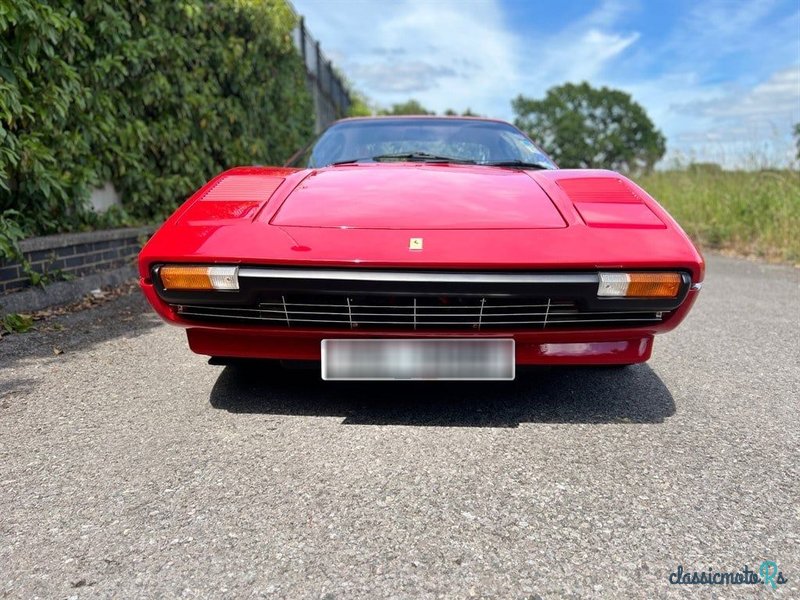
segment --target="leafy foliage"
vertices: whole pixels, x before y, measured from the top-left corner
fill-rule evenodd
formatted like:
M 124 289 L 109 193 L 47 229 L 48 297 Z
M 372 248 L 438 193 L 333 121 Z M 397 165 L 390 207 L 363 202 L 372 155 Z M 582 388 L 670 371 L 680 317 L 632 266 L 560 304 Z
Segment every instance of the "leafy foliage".
M 24 221 L 23 215 L 17 211 L 12 209 L 8 209 L 0 213 L 0 261 L 16 262 L 20 264 L 23 271 L 30 278 L 32 285 L 39 285 L 44 283 L 49 280 L 46 276 L 32 269 L 30 262 L 26 259 L 19 245 L 20 241 L 25 238 L 25 231 L 20 223 Z
M 652 122 L 641 105 L 635 102 L 628 93 L 604 87 L 597 89 L 585 82 L 580 84 L 569 83 L 551 88 L 541 100 L 530 99 L 520 95 L 511 103 L 516 114 L 515 124 L 543 147 L 562 168 L 605 168 L 630 172 L 649 171 L 665 152 L 665 138 Z
M 33 318 L 29 315 L 13 313 L 8 313 L 2 317 L 0 324 L 5 333 L 24 333 L 30 330 L 33 326 Z
M 469 106 L 466 110 L 459 114 L 458 112 L 451 108 L 446 109 L 443 114 L 446 116 L 460 116 L 473 117 L 477 117 L 482 116 L 476 113 L 474 113 Z
M 156 0 L 0 0 L 0 213 L 4 214 L 7 245 L 10 221 L 27 234 L 42 234 L 85 227 L 98 219 L 85 208 L 91 188 L 110 180 L 120 193 L 125 207 L 110 217 L 116 223 L 162 219 L 203 182 L 222 169 L 239 164 L 280 164 L 312 135 L 313 115 L 302 63 L 290 40 L 294 17 L 284 0 L 183 0 L 163 3 Z
M 800 123 L 796 123 L 794 127 L 794 134 L 796 142 L 797 150 L 796 158 L 800 161 Z
M 420 102 L 414 99 L 409 99 L 408 101 L 397 104 L 393 104 L 390 109 L 381 109 L 378 114 L 383 115 L 432 115 L 436 113 L 427 110 Z
M 370 105 L 370 100 L 362 93 L 351 89 L 350 92 L 351 101 L 347 117 L 359 117 L 370 116 L 373 114 L 373 110 Z
M 26 236 L 23 228 L 19 225 L 22 215 L 17 211 L 10 209 L 0 213 L 0 259 L 8 259 L 15 260 L 22 256 L 19 250 L 18 243 Z

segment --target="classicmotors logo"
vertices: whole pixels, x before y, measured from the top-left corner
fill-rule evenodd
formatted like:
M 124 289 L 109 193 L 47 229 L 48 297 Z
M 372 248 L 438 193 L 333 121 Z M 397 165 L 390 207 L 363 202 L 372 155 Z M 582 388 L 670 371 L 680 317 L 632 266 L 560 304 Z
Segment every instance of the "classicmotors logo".
M 670 584 L 699 585 L 751 585 L 762 584 L 770 587 L 774 590 L 789 581 L 779 569 L 776 561 L 764 560 L 756 570 L 751 570 L 746 564 L 741 571 L 732 571 L 728 572 L 716 571 L 710 568 L 706 571 L 684 571 L 683 566 L 679 565 L 676 570 L 669 575 Z

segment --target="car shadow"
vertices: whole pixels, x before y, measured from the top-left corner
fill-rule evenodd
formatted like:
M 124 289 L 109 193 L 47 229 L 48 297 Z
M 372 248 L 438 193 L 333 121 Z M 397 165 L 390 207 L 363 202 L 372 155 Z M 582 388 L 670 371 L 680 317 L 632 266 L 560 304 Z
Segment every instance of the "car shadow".
M 646 424 L 661 423 L 676 412 L 673 397 L 656 373 L 646 364 L 619 369 L 596 367 L 535 367 L 519 368 L 514 382 L 326 382 L 321 380 L 318 370 L 294 371 L 274 367 L 268 364 L 225 366 L 211 391 L 210 402 L 214 408 L 231 412 L 279 415 L 341 417 L 343 424 L 457 427 L 517 427 L 521 423 L 623 423 Z

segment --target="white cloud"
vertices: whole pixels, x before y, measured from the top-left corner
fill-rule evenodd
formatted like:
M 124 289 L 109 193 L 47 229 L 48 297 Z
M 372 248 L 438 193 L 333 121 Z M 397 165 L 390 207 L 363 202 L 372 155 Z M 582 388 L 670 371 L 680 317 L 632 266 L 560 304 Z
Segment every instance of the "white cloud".
M 342 69 L 360 90 L 382 105 L 387 105 L 414 97 L 431 109 L 442 111 L 447 108 L 463 109 L 469 106 L 484 113 L 495 113 L 499 106 L 507 106 L 516 87 L 519 50 L 517 38 L 509 33 L 503 21 L 500 4 L 493 0 L 466 4 L 458 0 L 381 2 L 347 3 L 301 0 L 294 2 L 299 12 L 306 14 L 308 29 L 321 39 L 326 53 L 337 57 Z
M 299 12 L 306 15 L 309 30 L 322 40 L 323 48 L 337 63 L 360 90 L 383 106 L 415 97 L 426 107 L 441 112 L 448 108 L 462 110 L 468 107 L 478 113 L 508 119 L 513 118 L 510 102 L 517 94 L 542 95 L 550 86 L 567 81 L 592 80 L 608 64 L 638 40 L 638 32 L 614 32 L 609 27 L 625 7 L 617 2 L 606 2 L 565 30 L 542 34 L 533 42 L 514 33 L 504 19 L 504 11 L 499 0 L 468 2 L 461 0 L 403 0 L 396 2 L 321 2 L 313 0 L 295 0 Z
M 437 87 L 441 79 L 454 77 L 459 75 L 452 67 L 437 66 L 421 60 L 409 61 L 388 61 L 381 63 L 355 63 L 347 74 L 360 82 L 366 87 L 379 93 L 388 93 L 413 94 L 426 92 Z
M 697 5 L 680 19 L 667 38 L 659 44 L 646 43 L 634 55 L 635 70 L 627 74 L 625 60 L 615 64 L 614 72 L 605 72 L 593 83 L 601 83 L 626 90 L 644 106 L 655 123 L 667 135 L 669 155 L 693 156 L 698 160 L 712 160 L 730 167 L 759 164 L 786 164 L 793 154 L 792 125 L 800 120 L 800 66 L 796 63 L 800 55 L 800 11 L 781 17 L 771 15 L 776 6 L 775 0 L 756 0 L 745 3 L 710 0 Z
M 694 104 L 683 105 L 683 109 L 696 112 L 703 116 L 725 121 L 734 119 L 750 124 L 760 122 L 779 122 L 800 120 L 800 64 L 788 68 L 776 71 L 768 80 L 758 84 L 750 89 L 732 93 L 710 100 Z
M 618 56 L 639 39 L 639 33 L 635 32 L 627 34 L 609 33 L 593 28 L 582 32 L 578 32 L 564 40 L 552 40 L 546 46 L 543 63 L 537 65 L 538 76 L 532 79 L 535 86 L 540 88 L 563 82 L 577 82 L 596 79 L 607 64 Z
M 794 156 L 794 148 L 791 131 L 794 123 L 800 122 L 800 64 L 775 71 L 768 79 L 753 86 L 721 90 L 719 94 L 709 99 L 675 105 L 673 111 L 688 116 L 695 124 L 691 127 L 685 127 L 672 137 L 672 148 L 675 153 L 690 154 L 701 160 L 712 160 L 728 166 L 737 166 L 741 164 L 752 166 L 778 165 L 792 163 Z
M 693 156 L 698 160 L 715 161 L 731 167 L 741 164 L 752 165 L 754 156 L 758 156 L 761 163 L 785 164 L 792 154 L 793 142 L 791 133 L 793 124 L 800 121 L 800 65 L 778 69 L 762 80 L 749 85 L 725 83 L 704 84 L 693 72 L 674 73 L 633 83 L 609 82 L 626 90 L 647 109 L 649 115 L 667 136 L 669 155 Z
M 774 140 L 776 155 L 785 156 L 791 143 L 790 124 L 800 120 L 800 66 L 788 66 L 798 61 L 800 11 L 784 17 L 772 17 L 776 0 L 753 0 L 743 3 L 713 0 L 698 3 L 676 20 L 671 31 L 655 42 L 627 25 L 637 0 L 605 0 L 581 17 L 527 39 L 513 23 L 507 23 L 501 0 L 399 0 L 392 2 L 328 0 L 294 0 L 299 13 L 306 15 L 308 29 L 321 40 L 323 49 L 361 90 L 384 107 L 413 97 L 434 111 L 471 109 L 481 114 L 507 119 L 513 118 L 510 101 L 519 94 L 541 98 L 549 87 L 569 81 L 582 81 L 624 89 L 644 106 L 658 127 L 667 134 L 669 150 L 700 153 L 728 144 L 722 151 L 731 165 L 752 140 Z M 743 61 L 750 68 L 719 66 L 727 62 Z
M 779 3 L 778 0 L 750 0 L 743 2 L 732 2 L 728 0 L 705 0 L 694 4 L 693 10 L 688 11 L 673 35 L 669 49 L 672 53 L 699 63 L 710 62 L 722 55 L 728 55 L 743 51 L 764 51 L 775 42 L 781 43 L 786 39 L 781 36 L 779 29 L 788 25 L 797 35 L 797 20 L 790 19 L 778 24 L 767 19 Z

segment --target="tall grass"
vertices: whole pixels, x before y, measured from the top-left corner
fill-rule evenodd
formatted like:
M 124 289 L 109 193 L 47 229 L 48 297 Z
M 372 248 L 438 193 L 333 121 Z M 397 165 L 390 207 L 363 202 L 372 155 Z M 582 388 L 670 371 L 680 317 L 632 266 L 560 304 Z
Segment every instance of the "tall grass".
M 790 170 L 735 171 L 691 167 L 687 169 L 657 172 L 638 177 L 637 182 L 663 205 L 681 225 L 690 237 L 703 248 L 724 250 L 783 262 L 800 263 L 800 172 Z

